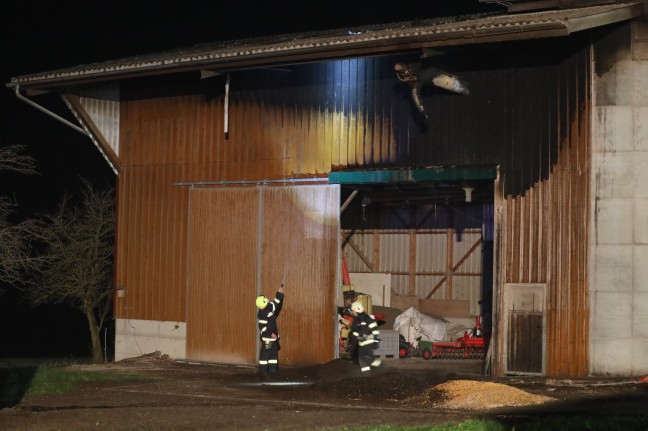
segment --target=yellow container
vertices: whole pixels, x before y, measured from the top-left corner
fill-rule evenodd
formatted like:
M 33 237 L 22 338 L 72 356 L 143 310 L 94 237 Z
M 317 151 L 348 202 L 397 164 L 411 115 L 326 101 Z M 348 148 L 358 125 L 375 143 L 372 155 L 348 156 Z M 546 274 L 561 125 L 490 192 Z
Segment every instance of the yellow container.
M 360 293 L 362 294 L 358 294 L 357 299 L 357 301 L 361 302 L 363 305 L 367 314 L 372 314 L 372 302 L 371 295 Z

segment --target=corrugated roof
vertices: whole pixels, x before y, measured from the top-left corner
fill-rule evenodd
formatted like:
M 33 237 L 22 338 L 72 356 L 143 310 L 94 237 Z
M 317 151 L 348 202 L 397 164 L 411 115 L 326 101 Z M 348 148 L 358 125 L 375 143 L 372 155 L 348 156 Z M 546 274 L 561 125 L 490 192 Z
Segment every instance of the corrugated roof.
M 245 39 L 199 45 L 158 53 L 78 66 L 46 72 L 14 77 L 6 86 L 39 89 L 48 89 L 91 81 L 120 79 L 139 76 L 205 69 L 220 71 L 275 65 L 295 64 L 305 62 L 374 55 L 424 48 L 534 38 L 564 36 L 574 32 L 634 18 L 642 13 L 642 1 L 564 10 L 545 11 L 513 15 L 471 15 L 406 22 L 350 29 L 341 29 L 322 32 L 292 34 L 252 39 Z

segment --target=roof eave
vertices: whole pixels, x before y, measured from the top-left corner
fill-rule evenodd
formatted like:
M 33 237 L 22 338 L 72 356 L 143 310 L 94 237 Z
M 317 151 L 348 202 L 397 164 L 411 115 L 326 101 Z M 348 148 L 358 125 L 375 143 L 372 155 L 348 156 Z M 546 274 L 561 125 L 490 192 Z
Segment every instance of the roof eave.
M 592 13 L 561 20 L 534 21 L 521 19 L 513 24 L 476 27 L 465 24 L 446 32 L 412 30 L 387 36 L 379 34 L 374 38 L 344 38 L 328 37 L 307 39 L 297 44 L 291 43 L 270 44 L 253 47 L 237 47 L 236 51 L 221 52 L 217 51 L 173 58 L 160 58 L 124 66 L 102 63 L 94 69 L 90 67 L 81 74 L 62 71 L 13 78 L 7 87 L 19 86 L 30 91 L 44 91 L 58 89 L 71 85 L 79 85 L 87 83 L 200 70 L 227 71 L 259 67 L 275 66 L 358 57 L 375 56 L 430 47 L 452 46 L 566 36 L 572 33 L 631 19 L 642 14 L 643 6 L 640 1 L 619 6 L 600 13 Z
M 617 8 L 602 14 L 596 14 L 587 16 L 577 17 L 570 19 L 568 27 L 570 33 L 586 30 L 607 25 L 632 19 L 642 15 L 644 8 L 643 2 L 633 2 L 635 3 L 630 3 L 623 7 Z
M 48 78 L 23 82 L 9 82 L 8 87 L 19 86 L 30 91 L 45 91 L 70 85 L 80 85 L 88 83 L 194 71 L 208 69 L 214 71 L 229 71 L 261 67 L 289 65 L 340 59 L 384 55 L 397 52 L 412 51 L 423 48 L 472 44 L 564 36 L 569 34 L 568 26 L 552 24 L 533 25 L 533 28 L 515 29 L 508 28 L 504 31 L 469 31 L 430 37 L 406 37 L 378 44 L 369 42 L 349 43 L 342 46 L 316 46 L 294 49 L 284 52 L 271 51 L 242 56 L 192 61 L 185 63 L 166 63 L 161 61 L 157 64 L 147 64 L 129 69 L 99 70 L 95 73 L 87 73 L 82 76 L 72 75 Z

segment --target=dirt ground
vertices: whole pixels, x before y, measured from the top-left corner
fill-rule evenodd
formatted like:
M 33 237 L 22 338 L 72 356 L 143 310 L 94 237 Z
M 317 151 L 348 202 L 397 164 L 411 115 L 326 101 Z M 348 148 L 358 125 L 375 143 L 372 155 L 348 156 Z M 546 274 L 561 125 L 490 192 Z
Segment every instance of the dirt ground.
M 332 430 L 350 426 L 387 425 L 415 425 L 457 422 L 472 418 L 493 418 L 512 425 L 549 413 L 555 415 L 648 415 L 648 384 L 624 379 L 591 379 L 561 381 L 535 377 L 494 379 L 482 376 L 480 361 L 425 360 L 421 358 L 389 359 L 372 376 L 362 377 L 357 366 L 343 358 L 323 365 L 305 368 L 283 368 L 271 378 L 260 378 L 253 367 L 193 363 L 174 361 L 153 355 L 104 365 L 82 366 L 87 369 L 147 376 L 146 381 L 87 383 L 70 393 L 24 397 L 18 404 L 0 410 L 0 430 L 11 430 L 130 430 L 134 431 L 155 430 Z M 451 382 L 456 392 L 445 392 L 437 389 Z M 542 400 L 539 404 L 524 405 L 530 398 Z M 496 394 L 500 400 L 498 406 L 492 407 Z

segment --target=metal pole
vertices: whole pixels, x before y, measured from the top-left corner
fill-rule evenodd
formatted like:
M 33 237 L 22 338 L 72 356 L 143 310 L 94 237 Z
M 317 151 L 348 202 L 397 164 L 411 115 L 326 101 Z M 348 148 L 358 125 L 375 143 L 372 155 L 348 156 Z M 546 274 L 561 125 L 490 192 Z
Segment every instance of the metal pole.
M 222 181 L 212 181 L 190 182 L 183 182 L 173 183 L 177 186 L 198 186 L 221 185 L 258 185 L 282 183 L 300 183 L 319 182 L 328 184 L 328 178 L 292 178 L 290 179 L 282 179 L 272 180 L 268 179 L 250 180 Z
M 23 96 L 20 92 L 20 87 L 18 84 L 15 88 L 15 93 L 18 98 L 28 104 L 46 114 L 67 125 L 77 131 L 87 136 L 89 136 L 87 132 L 82 128 L 74 124 L 52 112 L 37 104 L 31 100 Z

